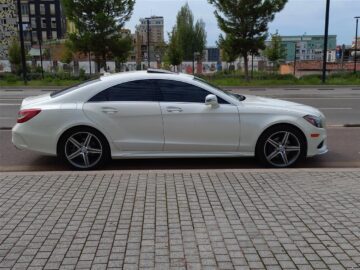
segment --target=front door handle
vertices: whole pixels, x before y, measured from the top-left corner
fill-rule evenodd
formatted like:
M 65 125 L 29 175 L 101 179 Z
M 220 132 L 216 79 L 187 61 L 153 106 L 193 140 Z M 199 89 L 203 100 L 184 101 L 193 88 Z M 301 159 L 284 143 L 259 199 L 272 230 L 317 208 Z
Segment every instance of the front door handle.
M 169 106 L 170 107 L 166 107 L 168 113 L 169 112 L 182 112 L 183 110 L 183 109 L 179 107 Z
M 109 107 L 102 107 L 101 109 L 103 113 L 110 114 L 114 114 L 118 112 L 119 111 L 115 108 Z

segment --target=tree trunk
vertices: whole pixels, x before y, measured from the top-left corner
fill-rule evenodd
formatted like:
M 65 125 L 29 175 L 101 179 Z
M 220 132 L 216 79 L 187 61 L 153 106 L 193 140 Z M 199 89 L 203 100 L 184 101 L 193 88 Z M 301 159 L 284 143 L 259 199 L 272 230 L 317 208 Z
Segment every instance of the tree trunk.
M 103 59 L 104 71 L 107 72 L 106 56 L 106 53 L 103 53 Z
M 244 68 L 245 74 L 244 72 L 245 78 L 246 79 L 244 80 L 249 81 L 249 73 L 248 58 L 248 54 L 246 53 L 243 54 L 244 62 Z

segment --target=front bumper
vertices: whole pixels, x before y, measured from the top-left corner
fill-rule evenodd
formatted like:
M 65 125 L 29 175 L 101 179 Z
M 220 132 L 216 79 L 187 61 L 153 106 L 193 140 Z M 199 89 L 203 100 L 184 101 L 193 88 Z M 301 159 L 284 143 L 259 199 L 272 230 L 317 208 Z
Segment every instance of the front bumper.
M 326 129 L 322 128 L 315 128 L 308 134 L 307 135 L 307 140 L 308 144 L 307 155 L 309 157 L 326 154 L 328 152 L 327 143 L 327 134 Z M 316 137 L 310 136 L 313 134 L 320 134 Z

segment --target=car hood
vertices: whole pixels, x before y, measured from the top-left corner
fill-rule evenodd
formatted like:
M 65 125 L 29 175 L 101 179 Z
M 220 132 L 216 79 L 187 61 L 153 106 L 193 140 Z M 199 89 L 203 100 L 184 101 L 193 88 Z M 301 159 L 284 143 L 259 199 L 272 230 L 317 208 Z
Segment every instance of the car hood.
M 257 106 L 262 107 L 275 108 L 284 109 L 288 111 L 294 111 L 302 113 L 310 114 L 318 116 L 323 116 L 323 114 L 317 109 L 313 107 L 306 105 L 288 101 L 277 99 L 261 97 L 248 95 L 245 95 L 246 99 L 242 102 L 247 106 Z

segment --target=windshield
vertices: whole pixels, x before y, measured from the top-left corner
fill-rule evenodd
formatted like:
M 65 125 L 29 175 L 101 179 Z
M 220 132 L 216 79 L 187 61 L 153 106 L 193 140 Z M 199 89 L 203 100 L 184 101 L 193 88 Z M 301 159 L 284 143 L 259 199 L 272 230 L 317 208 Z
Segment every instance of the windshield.
M 87 81 L 79 83 L 75 85 L 73 85 L 69 87 L 55 91 L 50 94 L 51 97 L 55 97 L 68 93 L 84 86 L 92 84 L 101 80 L 98 78 L 94 79 L 88 80 Z
M 211 83 L 203 79 L 198 77 L 194 77 L 194 80 L 202 82 L 202 83 L 207 85 L 227 95 L 240 101 L 241 101 L 245 100 L 245 96 L 243 96 L 239 94 L 235 94 L 228 91 L 226 91 Z

